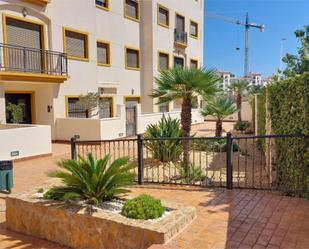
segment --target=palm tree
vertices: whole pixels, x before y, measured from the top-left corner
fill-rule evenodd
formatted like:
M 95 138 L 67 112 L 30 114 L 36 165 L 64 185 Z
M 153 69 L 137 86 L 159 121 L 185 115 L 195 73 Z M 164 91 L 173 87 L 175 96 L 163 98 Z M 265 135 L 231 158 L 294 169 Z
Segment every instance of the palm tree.
M 228 116 L 233 114 L 237 112 L 238 110 L 235 105 L 234 101 L 226 97 L 222 96 L 219 97 L 207 102 L 207 104 L 203 109 L 201 112 L 203 116 L 207 116 L 210 115 L 216 118 L 216 134 L 215 132 L 216 137 L 221 137 L 222 135 L 222 121 Z
M 241 112 L 242 108 L 242 100 L 244 92 L 249 90 L 249 83 L 246 81 L 240 81 L 238 82 L 234 82 L 232 83 L 228 86 L 229 90 L 233 92 L 236 96 L 236 103 L 238 111 L 238 121 L 241 122 L 242 120 Z
M 213 97 L 218 91 L 218 87 L 217 85 L 218 79 L 214 70 L 208 70 L 201 68 L 185 68 L 178 66 L 167 70 L 161 71 L 159 75 L 155 79 L 158 88 L 152 90 L 151 97 L 159 99 L 158 104 L 168 103 L 175 100 L 180 99 L 182 100 L 181 115 L 181 122 L 184 138 L 190 137 L 192 116 L 191 112 L 192 110 L 192 99 L 199 95 L 206 97 Z M 189 158 L 189 141 L 186 139 L 183 140 L 183 162 L 186 168 L 188 174 L 190 165 Z

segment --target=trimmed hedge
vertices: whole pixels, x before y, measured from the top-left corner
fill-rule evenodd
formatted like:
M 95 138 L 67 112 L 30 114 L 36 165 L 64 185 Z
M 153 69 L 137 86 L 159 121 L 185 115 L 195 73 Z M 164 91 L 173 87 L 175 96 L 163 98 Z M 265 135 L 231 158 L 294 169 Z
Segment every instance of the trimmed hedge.
M 309 74 L 304 74 L 302 75 L 291 78 L 271 84 L 267 87 L 268 93 L 270 117 L 272 122 L 272 128 L 273 134 L 291 134 L 300 133 L 309 135 Z M 309 139 L 297 138 L 288 138 L 286 139 L 276 139 L 276 144 L 275 158 L 277 173 L 277 185 L 283 190 L 286 195 L 309 197 Z

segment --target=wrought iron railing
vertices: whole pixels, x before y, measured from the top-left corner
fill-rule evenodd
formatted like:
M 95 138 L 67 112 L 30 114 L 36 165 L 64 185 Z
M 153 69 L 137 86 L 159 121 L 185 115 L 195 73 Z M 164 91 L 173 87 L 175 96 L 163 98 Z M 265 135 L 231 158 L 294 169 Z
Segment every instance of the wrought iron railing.
M 31 48 L 12 45 L 4 44 L 0 44 L 0 70 L 3 71 L 15 72 L 34 73 L 46 74 L 50 75 L 63 76 L 68 76 L 68 70 L 67 55 L 64 53 L 52 51 Z
M 174 42 L 176 43 L 180 43 L 186 45 L 187 45 L 187 36 L 188 38 L 187 32 L 185 32 L 181 30 L 175 29 L 174 32 Z

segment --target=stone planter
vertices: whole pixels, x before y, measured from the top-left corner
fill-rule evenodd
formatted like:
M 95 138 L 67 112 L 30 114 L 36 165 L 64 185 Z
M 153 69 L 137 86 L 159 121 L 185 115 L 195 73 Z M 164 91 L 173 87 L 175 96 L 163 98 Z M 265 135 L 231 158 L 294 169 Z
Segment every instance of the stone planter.
M 29 194 L 23 194 L 21 195 L 11 196 L 6 199 L 6 222 L 8 229 L 44 239 L 56 242 L 60 244 L 74 248 L 109 249 L 140 249 L 147 248 L 153 244 L 164 244 L 174 236 L 196 217 L 196 212 L 194 207 L 186 206 L 179 204 L 162 202 L 164 206 L 173 209 L 168 215 L 156 221 L 145 221 L 129 219 L 119 214 L 107 212 L 99 209 L 94 212 L 82 206 L 69 204 L 64 202 L 48 201 L 36 199 Z

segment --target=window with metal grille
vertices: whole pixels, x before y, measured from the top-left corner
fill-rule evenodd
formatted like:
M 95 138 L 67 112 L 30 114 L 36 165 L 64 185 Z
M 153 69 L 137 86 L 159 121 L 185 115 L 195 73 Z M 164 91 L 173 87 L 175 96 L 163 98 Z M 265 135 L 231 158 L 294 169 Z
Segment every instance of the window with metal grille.
M 113 116 L 112 112 L 113 108 L 112 110 L 113 101 L 112 98 L 106 97 L 102 97 L 104 98 L 100 98 L 99 103 L 99 117 L 100 119 L 107 118 L 111 118 Z
M 84 33 L 81 33 L 69 30 L 65 30 L 66 54 L 67 53 L 69 58 L 73 59 L 77 58 L 78 59 L 88 59 L 88 35 Z
M 161 52 L 159 52 L 159 71 L 168 69 L 169 67 L 169 54 Z
M 198 68 L 198 61 L 193 59 L 191 59 L 190 62 L 190 68 Z
M 79 105 L 79 98 L 77 97 L 70 97 L 67 99 L 68 111 L 68 117 L 77 118 L 88 118 L 87 111 L 86 109 Z
M 106 66 L 110 65 L 110 44 L 105 42 L 97 42 L 97 55 L 98 65 L 101 65 Z
M 125 0 L 125 16 L 131 19 L 139 20 L 139 1 L 137 0 Z
M 196 38 L 198 37 L 198 24 L 196 22 L 192 21 L 190 23 L 190 36 Z
M 158 7 L 158 24 L 159 24 L 165 27 L 169 27 L 169 10 L 166 8 L 160 5 Z
M 109 7 L 109 0 L 95 0 L 97 6 L 100 7 L 105 8 L 103 9 L 108 9 Z
M 140 67 L 140 63 L 139 52 L 140 54 L 139 50 L 130 48 L 126 48 L 126 67 L 130 69 L 131 68 L 135 69 L 139 69 Z

